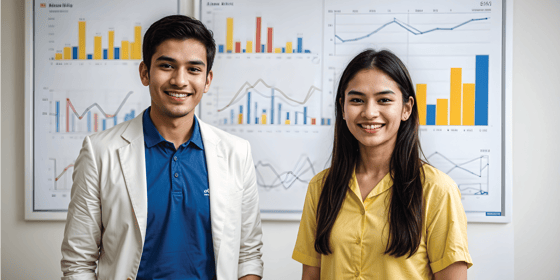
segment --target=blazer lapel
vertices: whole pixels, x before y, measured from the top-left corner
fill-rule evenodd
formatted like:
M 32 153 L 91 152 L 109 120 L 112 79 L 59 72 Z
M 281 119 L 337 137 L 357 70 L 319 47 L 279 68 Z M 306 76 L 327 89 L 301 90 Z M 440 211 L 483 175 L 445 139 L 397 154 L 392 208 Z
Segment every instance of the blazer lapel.
M 121 136 L 125 140 L 130 144 L 118 149 L 119 159 L 125 182 L 133 208 L 136 219 L 136 224 L 140 232 L 143 242 L 145 239 L 145 235 L 147 223 L 147 187 L 146 176 L 145 153 L 143 131 L 142 121 L 143 113 L 133 119 Z
M 228 176 L 227 167 L 227 159 L 224 152 L 220 147 L 219 143 L 221 140 L 212 130 L 209 126 L 198 119 L 201 131 L 204 147 L 208 172 L 208 177 L 210 192 L 210 204 L 213 244 L 215 256 L 217 264 L 217 269 L 221 259 L 219 258 L 220 246 L 225 237 L 223 230 L 225 223 L 230 219 L 227 217 L 228 201 L 228 192 L 224 189 L 227 185 Z

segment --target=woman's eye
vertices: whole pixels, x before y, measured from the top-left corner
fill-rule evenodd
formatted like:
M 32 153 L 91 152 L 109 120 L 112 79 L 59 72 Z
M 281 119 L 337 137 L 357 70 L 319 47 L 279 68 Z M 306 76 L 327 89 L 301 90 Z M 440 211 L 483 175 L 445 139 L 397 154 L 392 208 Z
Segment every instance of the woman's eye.
M 351 101 L 349 102 L 356 103 L 361 103 L 364 101 L 358 98 L 353 98 L 349 100 Z
M 381 103 L 386 103 L 391 102 L 391 100 L 387 98 L 383 98 L 378 101 Z

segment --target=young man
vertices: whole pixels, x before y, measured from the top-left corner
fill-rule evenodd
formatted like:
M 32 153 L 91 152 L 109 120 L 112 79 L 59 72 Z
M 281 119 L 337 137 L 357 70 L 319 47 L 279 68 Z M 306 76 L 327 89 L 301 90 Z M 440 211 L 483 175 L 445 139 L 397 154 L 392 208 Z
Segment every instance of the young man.
M 204 93 L 208 91 L 213 75 L 211 69 L 215 53 L 215 44 L 211 33 L 198 20 L 176 15 L 163 18 L 152 25 L 145 34 L 143 45 L 143 61 L 139 68 L 142 84 L 149 87 L 151 98 L 151 107 L 134 119 L 86 138 L 74 168 L 72 192 L 62 249 L 62 279 L 256 279 L 262 278 L 263 264 L 261 259 L 262 235 L 254 166 L 248 142 L 203 123 L 194 116 L 194 110 Z

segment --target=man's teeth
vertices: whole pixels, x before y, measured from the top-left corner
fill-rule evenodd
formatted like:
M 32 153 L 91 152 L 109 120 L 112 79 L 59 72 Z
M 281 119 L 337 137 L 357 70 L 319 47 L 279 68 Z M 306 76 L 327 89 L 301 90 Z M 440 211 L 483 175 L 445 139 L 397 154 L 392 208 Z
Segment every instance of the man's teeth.
M 364 125 L 362 124 L 361 126 L 366 129 L 377 129 L 382 127 L 382 125 L 381 124 L 375 125 Z
M 172 92 L 168 92 L 169 95 L 175 97 L 180 98 L 187 97 L 187 94 L 176 93 Z

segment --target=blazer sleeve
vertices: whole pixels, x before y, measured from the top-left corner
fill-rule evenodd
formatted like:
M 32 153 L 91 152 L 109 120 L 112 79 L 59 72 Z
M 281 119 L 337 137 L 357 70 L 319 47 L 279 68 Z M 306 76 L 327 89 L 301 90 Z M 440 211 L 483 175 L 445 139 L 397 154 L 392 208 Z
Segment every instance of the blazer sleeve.
M 63 242 L 61 248 L 62 253 L 61 268 L 63 275 L 62 280 L 87 279 L 96 279 L 96 274 L 97 262 L 99 255 L 99 250 L 101 243 L 101 207 L 99 187 L 99 171 L 95 161 L 94 154 L 89 136 L 84 139 L 82 148 L 74 166 L 73 179 L 73 183 L 71 191 L 71 199 L 68 210 Z
M 245 142 L 247 151 L 245 159 L 243 179 L 243 187 L 241 233 L 238 274 L 238 278 L 248 275 L 256 275 L 262 277 L 263 273 L 263 265 L 261 247 L 262 249 L 262 230 L 259 205 L 259 200 L 256 179 L 254 163 L 252 158 L 251 149 L 249 142 Z

